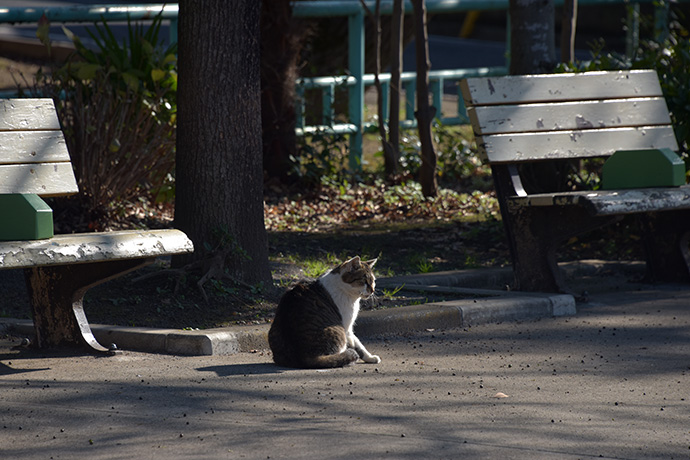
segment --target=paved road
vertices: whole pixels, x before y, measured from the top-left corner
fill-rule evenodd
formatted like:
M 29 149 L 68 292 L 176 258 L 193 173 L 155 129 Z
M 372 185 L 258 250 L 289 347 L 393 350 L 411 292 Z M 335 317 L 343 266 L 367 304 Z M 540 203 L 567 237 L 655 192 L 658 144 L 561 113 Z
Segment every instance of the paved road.
M 597 294 L 590 304 L 580 305 L 576 316 L 425 332 L 415 335 L 368 340 L 366 346 L 384 359 L 380 364 L 325 371 L 281 369 L 272 364 L 266 352 L 244 353 L 232 356 L 183 357 L 130 352 L 107 358 L 60 355 L 47 356 L 26 350 L 10 350 L 7 339 L 0 345 L 0 459 L 262 458 L 503 458 L 553 459 L 604 458 L 629 459 L 690 458 L 690 290 L 667 286 L 639 291 Z

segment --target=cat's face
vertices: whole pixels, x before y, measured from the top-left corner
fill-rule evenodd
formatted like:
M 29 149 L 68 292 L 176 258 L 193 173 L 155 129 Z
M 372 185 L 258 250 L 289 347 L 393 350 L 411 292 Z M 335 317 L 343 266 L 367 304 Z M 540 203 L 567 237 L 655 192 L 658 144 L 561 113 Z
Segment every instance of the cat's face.
M 350 286 L 362 298 L 367 298 L 374 294 L 375 287 L 375 277 L 373 271 L 373 267 L 377 260 L 376 258 L 368 261 L 361 261 L 358 255 L 335 268 L 331 273 L 339 273 L 343 282 Z

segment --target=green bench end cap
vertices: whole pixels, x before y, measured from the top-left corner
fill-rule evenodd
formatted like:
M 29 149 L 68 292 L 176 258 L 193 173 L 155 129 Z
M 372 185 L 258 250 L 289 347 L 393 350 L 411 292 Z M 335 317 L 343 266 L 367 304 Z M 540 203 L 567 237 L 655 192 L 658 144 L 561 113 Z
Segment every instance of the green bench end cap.
M 51 238 L 54 234 L 53 219 L 53 210 L 36 194 L 0 194 L 0 241 L 30 240 Z
M 608 158 L 602 169 L 602 188 L 607 190 L 637 188 L 660 187 L 672 187 L 685 185 L 685 164 L 681 158 L 669 148 L 659 149 L 622 150 L 616 152 Z

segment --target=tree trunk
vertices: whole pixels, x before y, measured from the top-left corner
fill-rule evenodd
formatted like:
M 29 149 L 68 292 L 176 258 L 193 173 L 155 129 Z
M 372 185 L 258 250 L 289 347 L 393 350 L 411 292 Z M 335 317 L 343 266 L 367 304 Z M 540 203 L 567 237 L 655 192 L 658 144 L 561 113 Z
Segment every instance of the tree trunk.
M 560 47 L 561 55 L 561 62 L 568 63 L 572 63 L 574 60 L 574 47 L 576 32 L 577 16 L 578 0 L 565 0 L 562 11 L 562 20 L 561 43 Z
M 373 25 L 375 31 L 374 38 L 375 63 L 374 74 L 374 83 L 377 93 L 377 107 L 378 127 L 383 152 L 385 173 L 387 177 L 393 177 L 397 172 L 397 164 L 398 160 L 393 147 L 389 141 L 384 113 L 383 99 L 384 91 L 380 79 L 381 66 L 382 36 L 380 6 L 380 0 L 376 0 L 374 13 L 370 10 L 364 0 L 360 0 L 361 5 L 366 11 Z
M 237 0 L 230 9 L 223 0 L 184 0 L 180 2 L 179 37 L 178 127 L 176 161 L 176 205 L 175 226 L 188 234 L 196 249 L 192 256 L 176 259 L 176 266 L 209 257 L 209 252 L 225 250 L 234 245 L 237 249 L 229 252 L 225 262 L 229 275 L 251 284 L 271 279 L 268 263 L 267 237 L 263 220 L 263 189 L 260 90 L 260 56 L 259 33 L 260 3 L 252 0 Z
M 391 76 L 389 88 L 390 93 L 389 98 L 389 134 L 388 143 L 392 149 L 390 163 L 386 162 L 386 173 L 388 176 L 397 174 L 398 170 L 400 154 L 400 137 L 399 120 L 402 64 L 403 44 L 404 16 L 404 0 L 394 0 L 391 26 L 390 45 Z
M 553 0 L 510 0 L 509 7 L 511 28 L 510 32 L 511 36 L 510 44 L 511 48 L 510 73 L 515 75 L 547 73 L 553 71 L 555 64 L 555 36 L 554 27 L 555 13 Z
M 308 34 L 306 25 L 292 18 L 291 0 L 266 0 L 261 3 L 261 114 L 262 123 L 264 170 L 268 179 L 275 178 L 285 183 L 289 178 L 290 156 L 295 154 L 297 138 L 295 132 L 296 119 L 295 102 L 296 97 L 295 82 L 298 75 L 298 62 L 304 39 Z
M 424 196 L 432 197 L 437 195 L 436 163 L 436 154 L 432 143 L 431 124 L 435 114 L 435 109 L 429 103 L 428 74 L 430 67 L 429 58 L 425 0 L 413 0 L 417 77 L 416 81 L 417 107 L 416 115 L 421 146 L 421 164 L 419 172 L 419 179 Z

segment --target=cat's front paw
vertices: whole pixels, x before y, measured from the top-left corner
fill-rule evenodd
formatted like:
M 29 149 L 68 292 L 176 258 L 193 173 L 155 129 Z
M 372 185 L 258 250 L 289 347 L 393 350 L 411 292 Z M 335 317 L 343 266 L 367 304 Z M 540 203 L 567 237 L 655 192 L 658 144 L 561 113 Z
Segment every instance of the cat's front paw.
M 364 362 L 368 363 L 377 364 L 381 362 L 381 358 L 377 355 L 369 355 L 368 357 L 364 357 L 363 360 Z

